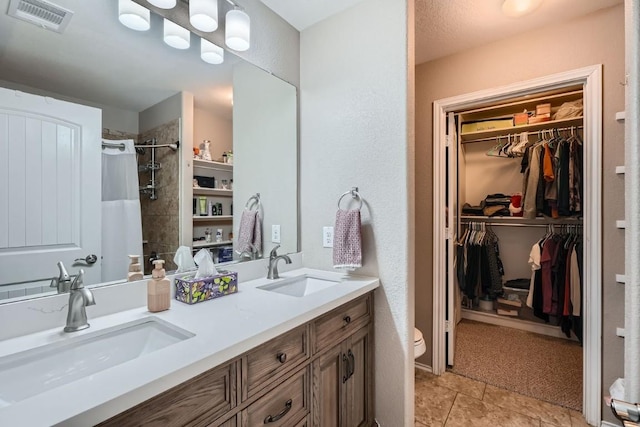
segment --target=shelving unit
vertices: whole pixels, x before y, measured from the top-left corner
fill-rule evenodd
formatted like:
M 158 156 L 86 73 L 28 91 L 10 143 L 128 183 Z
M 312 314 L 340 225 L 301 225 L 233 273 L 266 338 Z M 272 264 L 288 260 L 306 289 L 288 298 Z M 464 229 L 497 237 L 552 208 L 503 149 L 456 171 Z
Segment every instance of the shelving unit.
M 232 215 L 219 215 L 217 216 L 193 216 L 193 221 L 196 222 L 222 222 L 234 220 Z
M 224 240 L 226 241 L 216 242 L 215 242 L 194 241 L 192 245 L 193 249 L 199 249 L 203 248 L 214 247 L 230 245 L 232 244 L 232 240 Z
M 208 196 L 229 197 L 233 197 L 233 190 L 225 189 L 210 188 L 202 187 L 193 187 L 193 196 L 199 195 Z
M 233 171 L 233 164 L 205 160 L 197 159 L 193 159 L 193 165 L 194 167 L 210 169 L 214 170 L 227 171 Z

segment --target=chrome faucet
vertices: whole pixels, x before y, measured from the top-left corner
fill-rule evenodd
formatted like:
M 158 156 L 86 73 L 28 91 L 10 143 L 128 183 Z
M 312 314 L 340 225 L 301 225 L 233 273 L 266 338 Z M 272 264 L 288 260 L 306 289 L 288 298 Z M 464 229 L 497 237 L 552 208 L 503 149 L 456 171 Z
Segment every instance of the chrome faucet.
M 69 275 L 62 261 L 58 261 L 57 265 L 59 269 L 59 277 L 55 278 L 55 277 L 51 279 L 50 287 L 57 288 L 58 293 L 68 293 L 69 291 L 74 277 L 77 278 L 76 276 Z
M 256 248 L 253 244 L 250 244 L 250 250 L 248 250 L 242 251 L 239 255 L 239 259 L 248 258 L 251 260 L 256 260 L 258 255 L 258 252 Z
M 69 299 L 67 321 L 63 332 L 73 332 L 88 328 L 90 326 L 87 320 L 86 309 L 84 307 L 95 304 L 94 296 L 90 290 L 84 287 L 83 280 L 84 270 L 80 269 L 79 273 L 73 281 L 69 290 L 70 294 Z
M 271 250 L 269 260 L 268 272 L 267 279 L 278 279 L 279 275 L 277 265 L 278 261 L 281 259 L 285 260 L 286 264 L 290 264 L 293 262 L 288 255 L 277 255 L 277 250 L 281 245 L 277 245 Z

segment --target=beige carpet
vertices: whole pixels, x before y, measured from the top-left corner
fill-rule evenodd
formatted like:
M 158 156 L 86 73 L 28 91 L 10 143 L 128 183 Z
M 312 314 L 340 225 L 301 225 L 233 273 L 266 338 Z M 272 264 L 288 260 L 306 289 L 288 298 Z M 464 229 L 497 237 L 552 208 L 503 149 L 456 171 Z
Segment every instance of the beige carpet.
M 456 340 L 455 363 L 452 372 L 502 388 L 579 411 L 582 411 L 582 348 L 577 342 L 544 336 L 515 329 L 466 320 L 461 320 L 456 329 Z

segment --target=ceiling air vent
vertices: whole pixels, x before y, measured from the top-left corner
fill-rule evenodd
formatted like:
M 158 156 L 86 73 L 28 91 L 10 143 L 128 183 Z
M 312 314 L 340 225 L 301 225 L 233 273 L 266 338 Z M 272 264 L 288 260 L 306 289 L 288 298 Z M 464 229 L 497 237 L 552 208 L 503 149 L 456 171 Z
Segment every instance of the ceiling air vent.
M 42 28 L 62 33 L 68 24 L 74 12 L 44 0 L 11 0 L 8 11 L 8 15 L 31 23 Z

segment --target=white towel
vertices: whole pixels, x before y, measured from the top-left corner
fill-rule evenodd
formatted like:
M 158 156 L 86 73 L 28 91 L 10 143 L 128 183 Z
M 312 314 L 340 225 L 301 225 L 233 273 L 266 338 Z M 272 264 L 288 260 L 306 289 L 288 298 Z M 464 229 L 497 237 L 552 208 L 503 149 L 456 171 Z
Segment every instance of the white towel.
M 333 260 L 334 268 L 345 268 L 350 269 L 362 267 L 362 252 L 361 221 L 360 210 L 345 210 L 339 209 L 336 214 L 336 219 L 334 235 L 333 256 Z
M 260 215 L 258 210 L 249 210 L 245 209 L 242 214 L 239 228 L 238 241 L 236 252 L 240 254 L 243 252 L 256 252 L 259 258 L 262 254 L 262 224 Z

